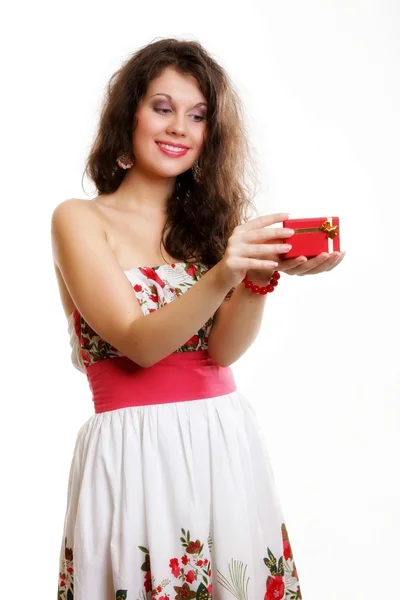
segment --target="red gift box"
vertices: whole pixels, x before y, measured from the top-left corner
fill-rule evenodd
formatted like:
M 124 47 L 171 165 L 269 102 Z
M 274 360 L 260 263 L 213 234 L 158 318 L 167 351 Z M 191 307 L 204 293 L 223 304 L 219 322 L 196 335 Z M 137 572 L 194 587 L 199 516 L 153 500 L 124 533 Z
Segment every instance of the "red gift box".
M 312 258 L 324 252 L 333 253 L 331 252 L 340 251 L 339 217 L 322 217 L 320 218 L 298 219 L 290 219 L 283 222 L 283 227 L 291 229 L 295 231 L 294 235 L 287 239 L 287 243 L 293 246 L 291 250 L 280 256 L 285 259 L 294 258 L 301 256 Z

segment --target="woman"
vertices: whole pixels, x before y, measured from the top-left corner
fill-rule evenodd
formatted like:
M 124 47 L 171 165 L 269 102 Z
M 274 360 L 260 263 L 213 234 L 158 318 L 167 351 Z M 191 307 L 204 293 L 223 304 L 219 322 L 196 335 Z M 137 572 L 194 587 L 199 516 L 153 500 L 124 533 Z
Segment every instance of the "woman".
M 267 294 L 278 283 L 279 270 L 294 274 L 316 273 L 331 269 L 343 259 L 340 253 L 280 262 L 277 256 L 287 251 L 292 230 L 272 226 L 288 217 L 283 214 L 248 219 L 249 195 L 243 180 L 248 159 L 246 138 L 239 102 L 226 73 L 198 43 L 169 39 L 155 42 L 135 53 L 111 79 L 97 134 L 86 168 L 99 193 L 93 200 L 67 200 L 54 209 L 52 220 L 53 253 L 62 302 L 68 319 L 74 365 L 88 376 L 96 412 L 78 433 L 69 479 L 68 500 L 60 562 L 58 599 L 74 600 L 209 599 L 272 600 L 301 598 L 297 573 L 267 454 L 250 405 L 237 390 L 230 367 L 249 347 L 258 334 Z M 242 284 L 245 276 L 255 284 Z

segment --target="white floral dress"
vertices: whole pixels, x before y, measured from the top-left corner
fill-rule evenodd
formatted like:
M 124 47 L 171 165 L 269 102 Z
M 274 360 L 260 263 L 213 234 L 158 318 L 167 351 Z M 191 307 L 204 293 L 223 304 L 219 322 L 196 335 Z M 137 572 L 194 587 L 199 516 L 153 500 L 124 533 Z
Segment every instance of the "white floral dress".
M 73 455 L 69 479 L 67 505 L 62 542 L 57 600 L 301 600 L 298 576 L 268 457 L 252 407 L 239 391 L 231 393 L 206 399 L 164 403 L 131 407 L 94 414 L 79 430 Z M 208 270 L 201 264 L 176 263 L 152 268 L 135 268 L 125 271 L 144 314 L 157 310 L 189 289 Z M 73 363 L 83 374 L 92 363 L 123 355 L 93 331 L 76 310 L 68 319 Z M 192 352 L 205 349 L 214 318 L 210 318 L 196 335 L 175 352 Z

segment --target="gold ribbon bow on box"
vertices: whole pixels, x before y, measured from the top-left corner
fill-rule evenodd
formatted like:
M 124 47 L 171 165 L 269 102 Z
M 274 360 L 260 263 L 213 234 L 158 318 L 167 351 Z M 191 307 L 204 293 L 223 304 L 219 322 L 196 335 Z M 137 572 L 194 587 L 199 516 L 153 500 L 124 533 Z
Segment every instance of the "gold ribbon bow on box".
M 328 252 L 331 253 L 333 252 L 333 239 L 338 235 L 339 231 L 339 226 L 333 226 L 332 217 L 329 217 L 321 226 L 317 227 L 304 228 L 294 229 L 295 233 L 316 233 L 321 232 L 325 233 L 328 240 Z

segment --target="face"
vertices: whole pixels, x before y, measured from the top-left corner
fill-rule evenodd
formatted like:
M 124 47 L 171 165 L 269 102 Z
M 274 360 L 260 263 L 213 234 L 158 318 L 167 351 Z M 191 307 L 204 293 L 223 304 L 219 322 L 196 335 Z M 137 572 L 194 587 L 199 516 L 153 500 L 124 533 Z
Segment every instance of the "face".
M 200 155 L 206 135 L 206 125 L 207 109 L 206 100 L 199 88 L 196 79 L 191 76 L 183 75 L 172 68 L 168 67 L 155 79 L 150 83 L 146 95 L 140 104 L 136 113 L 136 126 L 133 135 L 133 153 L 135 157 L 137 168 L 162 177 L 175 177 L 189 169 Z

